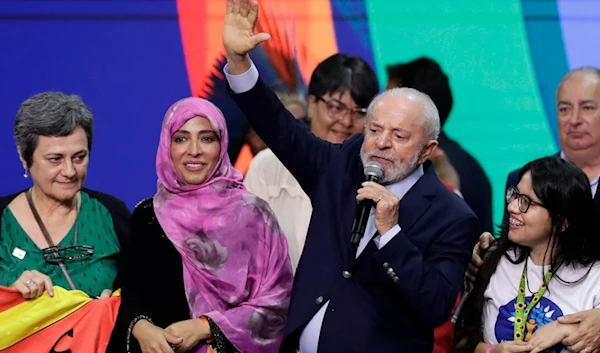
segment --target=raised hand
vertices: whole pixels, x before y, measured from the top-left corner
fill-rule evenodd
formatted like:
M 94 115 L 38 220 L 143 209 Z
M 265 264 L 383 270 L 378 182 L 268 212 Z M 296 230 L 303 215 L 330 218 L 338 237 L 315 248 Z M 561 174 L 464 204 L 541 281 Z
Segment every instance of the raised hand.
M 229 64 L 244 61 L 247 53 L 264 41 L 270 39 L 270 35 L 266 33 L 254 33 L 255 26 L 258 18 L 258 4 L 253 0 L 228 0 L 222 35 L 223 43 Z

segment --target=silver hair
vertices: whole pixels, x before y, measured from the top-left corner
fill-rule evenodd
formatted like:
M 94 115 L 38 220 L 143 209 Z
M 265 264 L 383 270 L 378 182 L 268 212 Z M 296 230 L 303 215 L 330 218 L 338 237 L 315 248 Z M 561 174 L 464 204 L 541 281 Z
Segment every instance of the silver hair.
M 584 66 L 572 70 L 567 73 L 562 79 L 557 87 L 556 97 L 557 96 L 558 98 L 558 91 L 564 83 L 565 82 L 576 73 L 581 73 L 586 76 L 591 76 L 596 79 L 600 81 L 600 69 L 597 68 L 593 66 Z
M 50 136 L 55 137 L 68 136 L 79 127 L 84 129 L 88 142 L 88 150 L 91 151 L 93 132 L 93 116 L 89 108 L 78 95 L 67 95 L 61 92 L 43 92 L 29 98 L 21 104 L 14 122 L 14 138 L 21 155 L 28 167 L 31 167 L 33 154 L 38 144 L 39 136 Z
M 423 123 L 423 127 L 425 132 L 425 136 L 430 140 L 437 140 L 440 133 L 440 119 L 437 107 L 428 95 L 413 88 L 403 87 L 398 88 L 394 88 L 381 92 L 372 100 L 367 109 L 367 121 L 371 117 L 376 106 L 383 98 L 391 96 L 392 97 L 405 97 L 412 100 L 418 100 L 421 106 Z

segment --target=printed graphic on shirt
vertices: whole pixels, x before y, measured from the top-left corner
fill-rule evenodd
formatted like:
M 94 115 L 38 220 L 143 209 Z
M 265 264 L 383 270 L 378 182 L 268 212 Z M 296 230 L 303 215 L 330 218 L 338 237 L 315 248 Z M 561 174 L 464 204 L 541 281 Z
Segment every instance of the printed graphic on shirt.
M 534 332 L 541 327 L 551 322 L 556 321 L 558 317 L 563 316 L 562 310 L 553 302 L 546 297 L 542 297 L 540 301 L 531 311 L 528 317 L 525 330 L 525 341 L 529 341 Z M 499 311 L 495 326 L 495 334 L 498 342 L 509 341 L 514 341 L 514 329 L 516 302 L 516 298 L 505 305 L 499 308 Z M 559 353 L 564 348 L 561 344 L 544 351 L 550 353 Z M 532 297 L 530 296 L 525 298 L 526 308 L 530 302 Z

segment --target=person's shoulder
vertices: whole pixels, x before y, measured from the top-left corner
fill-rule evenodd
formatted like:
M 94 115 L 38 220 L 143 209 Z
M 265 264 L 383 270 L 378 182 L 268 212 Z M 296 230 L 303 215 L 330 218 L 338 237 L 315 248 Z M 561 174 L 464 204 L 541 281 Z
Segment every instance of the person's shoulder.
M 153 201 L 154 201 L 154 197 L 148 197 L 139 201 L 135 206 L 132 215 L 132 224 L 146 224 L 150 222 L 156 218 Z
M 91 197 L 99 201 L 103 205 L 110 211 L 121 215 L 127 217 L 131 215 L 131 213 L 125 202 L 115 196 L 95 190 L 84 188 L 83 187 L 82 191 Z
M 257 153 L 254 157 L 252 161 L 252 163 L 259 163 L 263 164 L 268 163 L 272 163 L 274 159 L 278 161 L 278 159 L 272 150 L 268 148 L 265 148 Z
M 268 203 L 268 202 L 253 193 L 246 190 L 241 198 L 243 206 L 243 208 L 257 212 L 268 218 L 275 217 L 274 212 Z
M 518 180 L 518 176 L 520 171 L 520 168 L 510 171 L 507 177 L 507 182 L 512 182 L 516 180 Z
M 347 149 L 352 150 L 352 151 L 356 148 L 360 149 L 363 143 L 364 139 L 364 134 L 362 133 L 357 133 L 352 136 L 346 140 L 342 143 L 342 150 Z
M 493 246 L 488 252 L 485 258 L 485 262 L 492 257 L 492 253 L 499 257 L 494 273 L 503 273 L 506 275 L 500 276 L 492 276 L 497 279 L 500 278 L 518 278 L 522 273 L 525 262 L 517 262 L 520 256 L 520 250 L 517 248 L 513 248 L 507 249 L 503 254 L 497 254 L 497 252 L 502 251 L 498 246 Z
M 453 190 L 448 189 L 440 180 L 439 185 L 437 191 L 437 195 L 441 200 L 442 202 L 446 202 L 447 204 L 451 204 L 453 209 L 458 213 L 462 213 L 466 216 L 471 216 L 476 217 L 475 214 L 463 198 L 459 195 Z
M 261 172 L 264 174 L 270 174 L 273 168 L 275 168 L 282 164 L 272 150 L 267 148 L 260 151 L 254 156 L 250 164 L 249 171 L 247 172 Z
M 592 264 L 591 265 L 590 272 L 590 276 L 593 278 L 589 281 L 596 284 L 600 282 L 600 261 L 597 261 Z
M 134 214 L 145 212 L 150 209 L 154 210 L 153 209 L 153 197 L 148 197 L 141 200 L 137 203 L 136 204 L 134 208 Z
M 266 149 L 261 151 L 254 157 L 246 174 L 246 179 L 249 180 L 258 178 L 260 180 L 267 186 L 272 187 L 276 187 L 291 183 L 290 179 L 296 180 L 295 179 L 284 165 L 270 149 Z
M 429 181 L 433 185 L 429 187 L 434 187 L 433 192 L 428 193 L 435 198 L 432 201 L 432 209 L 439 217 L 447 222 L 455 223 L 456 222 L 466 222 L 474 227 L 478 224 L 478 219 L 476 215 L 464 199 L 448 188 L 438 179 L 434 179 Z
M 584 265 L 580 264 L 572 266 L 572 267 L 575 271 L 576 272 L 584 275 L 588 273 L 589 270 L 589 277 L 590 277 L 594 278 L 593 282 L 596 283 L 598 282 L 596 280 L 600 281 L 600 261 L 598 260 L 597 260 L 591 263 L 592 264 Z
M 21 190 L 21 191 L 8 195 L 0 196 L 0 214 L 15 198 L 25 191 L 26 190 Z
M 596 285 L 600 280 L 600 262 L 596 261 L 588 264 L 577 263 L 563 264 L 556 273 L 560 278 L 561 285 L 570 286 L 574 285 L 588 287 L 592 286 L 596 287 Z
M 522 168 L 522 167 L 513 170 L 508 174 L 507 178 L 507 182 L 508 186 L 516 186 L 519 180 L 519 174 Z M 546 157 L 559 157 L 562 155 L 559 153 L 551 155 Z M 523 166 L 525 165 L 524 163 Z

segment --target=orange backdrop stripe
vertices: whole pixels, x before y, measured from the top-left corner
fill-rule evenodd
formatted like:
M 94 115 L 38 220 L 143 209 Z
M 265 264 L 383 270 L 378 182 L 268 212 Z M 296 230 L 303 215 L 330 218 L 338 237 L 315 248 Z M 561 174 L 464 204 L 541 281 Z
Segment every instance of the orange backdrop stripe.
M 294 46 L 292 33 L 295 33 L 295 45 L 297 49 L 297 57 L 304 82 L 308 83 L 312 72 L 318 63 L 337 52 L 337 46 L 331 10 L 330 2 L 325 0 L 260 0 L 259 5 L 262 12 L 270 18 L 275 18 L 277 26 L 276 31 L 289 39 L 289 48 L 278 48 L 286 53 Z M 188 0 L 177 0 L 181 36 L 191 93 L 196 96 L 205 96 L 209 89 L 207 77 L 216 70 L 215 66 L 216 60 L 224 54 L 221 39 L 221 35 L 226 6 L 226 0 L 212 0 L 208 1 Z M 280 64 L 274 63 L 277 69 Z M 269 21 L 271 27 L 273 22 Z M 290 30 L 295 27 L 295 31 Z

